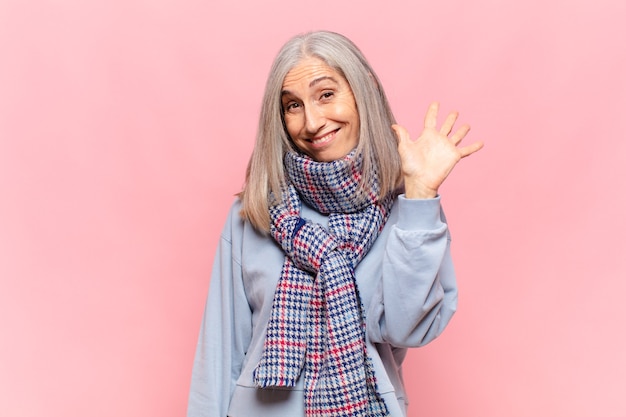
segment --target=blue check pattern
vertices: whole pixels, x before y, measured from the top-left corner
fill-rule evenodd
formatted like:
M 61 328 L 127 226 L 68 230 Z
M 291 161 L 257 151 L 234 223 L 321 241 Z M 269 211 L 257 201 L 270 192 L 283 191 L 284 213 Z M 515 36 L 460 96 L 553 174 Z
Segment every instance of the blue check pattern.
M 290 153 L 286 155 L 285 166 L 288 177 L 288 185 L 281 201 L 270 206 L 271 234 L 284 250 L 286 256 L 274 297 L 271 317 L 268 326 L 263 355 L 255 371 L 255 382 L 259 387 L 294 386 L 304 370 L 305 408 L 307 417 L 350 416 L 377 417 L 388 416 L 387 407 L 378 392 L 372 363 L 366 349 L 364 315 L 353 270 L 367 253 L 384 226 L 392 204 L 391 195 L 379 200 L 377 183 L 365 191 L 360 187 L 362 158 L 354 152 L 342 159 L 328 163 L 316 162 L 305 156 Z M 322 213 L 329 214 L 329 229 L 300 217 L 301 199 Z

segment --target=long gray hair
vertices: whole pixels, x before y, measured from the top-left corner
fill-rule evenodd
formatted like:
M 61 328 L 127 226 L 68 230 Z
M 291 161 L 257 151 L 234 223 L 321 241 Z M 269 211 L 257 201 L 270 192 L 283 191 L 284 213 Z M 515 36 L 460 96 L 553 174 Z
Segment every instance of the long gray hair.
M 241 215 L 260 230 L 269 230 L 268 195 L 281 196 L 285 185 L 283 158 L 287 150 L 296 150 L 285 128 L 281 98 L 283 82 L 288 72 L 303 59 L 309 57 L 319 58 L 343 76 L 351 87 L 356 103 L 360 121 L 359 141 L 357 149 L 363 156 L 363 179 L 360 186 L 369 187 L 377 170 L 382 195 L 392 192 L 401 184 L 400 165 L 396 138 L 391 128 L 395 120 L 379 79 L 357 46 L 343 35 L 326 31 L 316 31 L 292 37 L 280 50 L 271 68 L 264 92 L 255 146 L 248 165 L 245 184 L 240 196 L 242 203 Z

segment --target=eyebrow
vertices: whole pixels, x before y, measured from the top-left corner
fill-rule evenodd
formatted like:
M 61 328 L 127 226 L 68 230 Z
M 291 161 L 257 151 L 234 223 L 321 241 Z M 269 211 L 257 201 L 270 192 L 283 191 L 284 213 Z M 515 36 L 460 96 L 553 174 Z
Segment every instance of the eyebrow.
M 332 81 L 338 84 L 338 82 L 334 77 L 330 76 L 322 76 L 312 80 L 309 84 L 309 88 L 313 87 L 317 84 L 323 81 L 328 80 Z M 287 95 L 291 94 L 292 93 L 288 90 L 282 90 L 281 93 L 281 97 Z
M 309 85 L 309 87 L 312 87 L 319 83 L 319 82 L 327 80 L 330 80 L 336 83 L 338 83 L 336 79 L 331 76 L 322 76 L 311 81 Z

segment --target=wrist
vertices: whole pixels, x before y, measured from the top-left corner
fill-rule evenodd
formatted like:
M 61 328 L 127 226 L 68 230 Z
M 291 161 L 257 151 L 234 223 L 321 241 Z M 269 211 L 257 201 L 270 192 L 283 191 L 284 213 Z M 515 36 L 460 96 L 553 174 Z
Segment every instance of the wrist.
M 408 199 L 431 199 L 437 197 L 438 193 L 438 190 L 427 187 L 422 184 L 418 182 L 405 181 L 405 197 Z

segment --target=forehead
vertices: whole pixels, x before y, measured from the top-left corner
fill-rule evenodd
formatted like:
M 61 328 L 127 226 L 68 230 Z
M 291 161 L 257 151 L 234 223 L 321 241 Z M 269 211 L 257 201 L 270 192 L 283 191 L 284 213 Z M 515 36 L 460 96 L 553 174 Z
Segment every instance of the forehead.
M 283 81 L 282 89 L 290 91 L 294 89 L 311 87 L 318 80 L 327 79 L 329 78 L 338 83 L 347 83 L 344 77 L 337 71 L 328 65 L 321 59 L 313 57 L 305 57 L 288 72 Z

